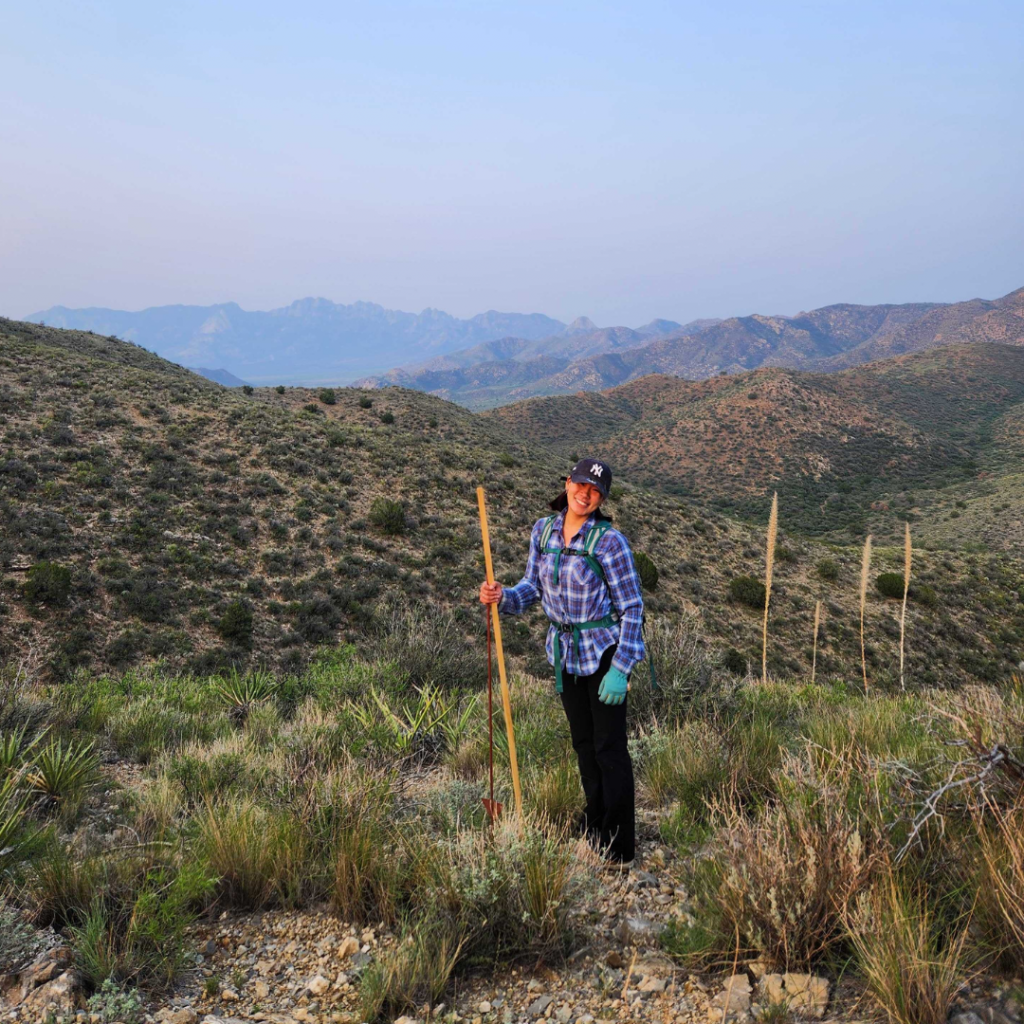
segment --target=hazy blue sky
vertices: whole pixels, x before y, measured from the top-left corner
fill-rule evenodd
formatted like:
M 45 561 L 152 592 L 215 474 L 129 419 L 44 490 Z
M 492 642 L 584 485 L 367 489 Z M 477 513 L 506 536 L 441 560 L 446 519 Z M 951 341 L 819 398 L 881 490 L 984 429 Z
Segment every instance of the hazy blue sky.
M 311 294 L 347 303 L 360 298 L 411 311 L 432 305 L 463 317 L 491 308 L 635 325 L 650 319 L 796 311 L 837 301 L 872 302 L 994 297 L 1024 284 L 1024 6 L 1019 0 L 626 2 L 407 2 L 169 3 L 0 1 L 0 314 L 22 316 L 53 304 L 125 307 L 232 300 L 262 310 Z

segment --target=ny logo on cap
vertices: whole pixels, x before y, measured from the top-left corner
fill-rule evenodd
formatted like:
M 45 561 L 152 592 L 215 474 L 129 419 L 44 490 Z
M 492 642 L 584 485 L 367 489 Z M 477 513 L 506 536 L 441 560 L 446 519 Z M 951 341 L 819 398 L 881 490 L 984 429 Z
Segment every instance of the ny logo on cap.
M 600 478 L 603 472 L 603 467 L 600 463 L 596 463 L 591 466 L 590 471 L 591 474 Z

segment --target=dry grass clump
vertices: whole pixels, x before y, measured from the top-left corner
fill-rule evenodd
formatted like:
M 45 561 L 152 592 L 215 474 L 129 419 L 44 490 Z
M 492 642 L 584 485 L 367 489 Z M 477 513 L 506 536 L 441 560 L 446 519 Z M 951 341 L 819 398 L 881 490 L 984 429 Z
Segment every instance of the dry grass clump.
M 714 897 L 726 933 L 735 932 L 744 950 L 753 951 L 771 967 L 781 970 L 801 969 L 829 960 L 846 941 L 844 919 L 855 897 L 867 887 L 875 859 L 858 824 L 848 813 L 844 794 L 833 787 L 822 785 L 794 762 L 790 767 L 795 787 L 791 797 L 749 816 L 734 805 L 717 804 L 714 811 L 720 830 L 716 853 L 722 877 Z
M 292 816 L 266 808 L 247 797 L 239 797 L 220 804 L 210 804 L 198 815 L 199 851 L 214 874 L 219 878 L 218 893 L 224 904 L 246 909 L 260 909 L 272 906 L 294 907 L 316 887 L 318 872 L 311 870 L 316 856 L 308 836 Z
M 950 934 L 937 917 L 923 888 L 911 885 L 901 879 L 891 864 L 887 864 L 876 883 L 849 908 L 847 916 L 850 937 L 857 955 L 857 961 L 872 994 L 893 1024 L 946 1024 L 957 991 L 969 970 L 968 921 L 961 921 Z

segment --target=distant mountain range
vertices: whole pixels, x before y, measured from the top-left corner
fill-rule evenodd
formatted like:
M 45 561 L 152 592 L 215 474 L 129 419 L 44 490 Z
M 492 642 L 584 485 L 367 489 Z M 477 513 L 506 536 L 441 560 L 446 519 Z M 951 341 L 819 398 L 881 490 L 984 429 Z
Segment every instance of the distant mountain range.
M 633 332 L 620 328 L 580 332 L 551 344 L 551 338 L 527 345 L 506 339 L 492 346 L 478 346 L 418 365 L 400 368 L 358 382 L 364 386 L 397 384 L 436 394 L 474 409 L 492 408 L 530 397 L 603 390 L 656 372 L 695 380 L 767 366 L 830 372 L 883 358 L 942 345 L 983 341 L 1017 345 L 1024 344 L 1024 288 L 996 300 L 973 300 L 951 304 L 920 303 L 869 306 L 838 304 L 791 316 L 754 315 L 680 325 L 662 320 Z
M 947 344 L 983 341 L 1024 344 L 1024 288 L 996 300 L 871 306 L 838 304 L 790 316 L 761 314 L 681 323 L 658 319 L 639 327 L 600 327 L 584 316 L 567 325 L 544 315 L 489 312 L 464 320 L 430 308 L 417 315 L 362 302 L 342 306 L 325 299 L 304 299 L 268 312 L 244 311 L 236 304 L 156 307 L 139 312 L 55 307 L 32 315 L 32 321 L 127 339 L 181 365 L 223 368 L 197 371 L 229 385 L 290 383 L 323 384 L 355 383 L 366 388 L 399 385 L 434 394 L 473 409 L 488 409 L 531 397 L 602 390 L 657 372 L 696 380 L 768 366 L 830 372 L 870 361 Z
M 100 308 L 73 309 L 57 306 L 32 314 L 26 320 L 61 328 L 71 328 L 132 341 L 179 365 L 223 367 L 254 384 L 299 383 L 343 383 L 397 364 L 413 362 L 511 336 L 531 340 L 549 337 L 566 329 L 566 324 L 541 314 L 486 312 L 464 321 L 434 308 L 416 314 L 393 310 L 365 301 L 343 306 L 321 298 L 306 298 L 272 311 L 246 311 L 234 303 L 205 306 L 161 306 L 133 312 Z

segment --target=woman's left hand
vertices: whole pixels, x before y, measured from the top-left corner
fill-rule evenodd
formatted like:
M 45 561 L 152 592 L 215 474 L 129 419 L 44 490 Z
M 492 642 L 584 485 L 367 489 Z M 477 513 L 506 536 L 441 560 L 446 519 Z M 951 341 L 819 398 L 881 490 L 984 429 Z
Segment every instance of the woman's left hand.
M 624 701 L 629 688 L 628 676 L 613 666 L 607 671 L 600 684 L 598 694 L 598 700 L 608 705 L 621 705 Z

